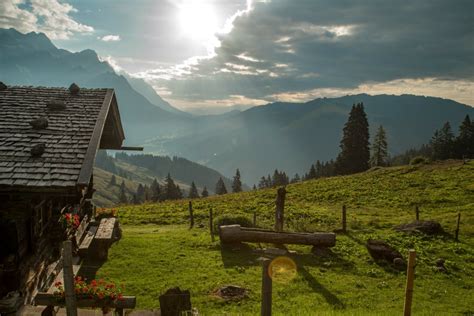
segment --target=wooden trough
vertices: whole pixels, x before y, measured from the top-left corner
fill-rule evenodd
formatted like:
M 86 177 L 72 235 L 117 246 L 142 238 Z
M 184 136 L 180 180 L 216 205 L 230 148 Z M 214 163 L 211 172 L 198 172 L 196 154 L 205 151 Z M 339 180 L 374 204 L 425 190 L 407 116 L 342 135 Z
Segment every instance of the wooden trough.
M 331 247 L 335 246 L 336 240 L 336 235 L 333 233 L 323 233 L 319 232 L 315 233 L 304 233 L 282 232 L 278 232 L 254 228 L 241 227 L 240 225 L 227 225 L 225 226 L 220 226 L 219 232 L 221 243 L 228 244 L 242 242 L 258 242 L 282 244 L 297 244 L 310 245 L 320 247 Z

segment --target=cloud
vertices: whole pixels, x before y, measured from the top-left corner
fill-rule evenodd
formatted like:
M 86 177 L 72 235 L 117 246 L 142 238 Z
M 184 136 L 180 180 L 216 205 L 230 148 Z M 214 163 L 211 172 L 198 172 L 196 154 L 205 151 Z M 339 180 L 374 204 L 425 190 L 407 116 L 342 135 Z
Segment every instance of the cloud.
M 121 39 L 119 35 L 106 35 L 102 37 L 99 37 L 97 38 L 105 42 L 116 41 L 120 41 Z
M 146 78 L 156 86 L 165 87 L 174 99 L 201 101 L 210 99 L 227 100 L 232 95 L 239 95 L 251 99 L 272 100 L 278 95 L 299 93 L 311 97 L 310 91 L 351 91 L 364 88 L 375 89 L 378 84 L 389 83 L 395 92 L 394 83 L 400 90 L 410 88 L 409 84 L 422 79 L 424 84 L 443 87 L 440 91 L 430 90 L 435 93 L 447 92 L 447 88 L 458 82 L 472 83 L 474 79 L 474 30 L 472 23 L 473 1 L 465 0 L 454 1 L 444 0 L 435 0 L 428 2 L 422 0 L 375 2 L 370 1 L 354 2 L 303 0 L 299 1 L 283 0 L 254 2 L 249 10 L 236 16 L 232 22 L 232 28 L 226 33 L 218 34 L 219 44 L 212 57 L 200 59 L 170 68 L 159 68 L 139 73 L 141 77 Z
M 30 31 L 44 32 L 50 39 L 68 39 L 75 33 L 91 33 L 94 31 L 93 27 L 75 21 L 69 14 L 77 11 L 74 7 L 67 3 L 62 3 L 57 0 L 31 0 L 27 1 L 21 0 L 2 0 L 0 3 L 0 28 L 14 28 L 22 32 L 32 32 Z

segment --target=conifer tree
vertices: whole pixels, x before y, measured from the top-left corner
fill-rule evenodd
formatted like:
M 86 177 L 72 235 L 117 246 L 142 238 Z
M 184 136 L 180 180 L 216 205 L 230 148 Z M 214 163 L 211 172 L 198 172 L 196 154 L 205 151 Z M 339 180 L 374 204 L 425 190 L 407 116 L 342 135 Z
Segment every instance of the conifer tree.
M 155 178 L 150 187 L 151 195 L 151 197 L 150 197 L 153 202 L 157 202 L 160 198 L 161 194 L 161 191 L 160 186 L 156 178 Z
M 194 180 L 191 184 L 191 185 L 188 196 L 191 200 L 192 199 L 199 198 L 199 194 L 196 186 L 194 182 Z
M 119 197 L 119 202 L 123 204 L 128 202 L 128 199 L 126 195 L 126 188 L 124 180 L 122 180 L 122 182 L 120 186 Z
M 456 154 L 457 158 L 461 159 L 466 158 L 474 158 L 474 122 L 471 121 L 469 115 L 466 115 L 459 128 L 459 134 L 456 140 Z
M 183 197 L 183 193 L 179 185 L 177 183 L 175 190 L 175 197 L 172 199 L 182 199 Z
M 292 183 L 296 183 L 301 181 L 301 179 L 298 173 L 296 173 L 293 178 L 292 178 L 290 182 Z
M 237 192 L 241 192 L 242 190 L 242 186 L 241 177 L 239 169 L 238 170 L 237 168 L 236 173 L 233 179 L 232 186 L 232 192 L 236 193 Z
M 116 178 L 115 174 L 112 174 L 112 176 L 110 180 L 109 185 L 114 186 L 116 185 Z
M 217 183 L 216 182 L 216 186 L 215 190 L 216 194 L 220 195 L 227 194 L 227 190 L 225 186 L 225 184 L 222 178 L 220 177 Z
M 307 179 L 315 179 L 317 177 L 316 170 L 314 165 L 311 165 L 308 175 Z
M 358 103 L 357 105 L 353 105 L 347 122 L 346 123 L 343 130 L 343 137 L 340 144 L 341 151 L 338 156 L 336 162 L 335 170 L 337 174 L 350 174 L 364 171 L 368 169 L 370 156 L 369 145 L 369 127 L 367 117 L 362 103 Z
M 261 189 L 266 188 L 267 186 L 267 181 L 265 177 L 263 176 L 262 176 L 258 184 L 258 188 Z
M 370 166 L 386 166 L 388 161 L 388 153 L 387 146 L 388 146 L 386 138 L 386 133 L 382 125 L 380 125 L 374 138 L 372 146 L 372 155 L 370 161 Z
M 253 191 L 257 190 L 257 188 L 255 184 L 254 183 L 252 190 L 255 190 Z
M 201 196 L 204 198 L 209 196 L 209 194 L 206 186 L 205 185 L 202 191 Z
M 176 186 L 172 178 L 171 177 L 170 173 L 168 173 L 166 178 L 165 179 L 165 183 L 163 195 L 164 199 L 177 199 L 178 197 L 178 193 L 176 189 Z
M 140 183 L 137 188 L 136 196 L 139 203 L 141 203 L 145 201 L 145 190 L 144 186 Z
M 432 158 L 435 160 L 443 160 L 455 157 L 454 156 L 454 135 L 451 129 L 450 123 L 446 122 L 440 130 L 436 130 L 432 138 L 430 143 L 432 147 Z

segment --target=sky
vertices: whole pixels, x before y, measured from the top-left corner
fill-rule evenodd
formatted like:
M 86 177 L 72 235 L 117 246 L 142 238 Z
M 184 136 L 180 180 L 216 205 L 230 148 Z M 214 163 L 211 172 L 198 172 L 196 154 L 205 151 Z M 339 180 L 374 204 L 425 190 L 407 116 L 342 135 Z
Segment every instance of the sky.
M 182 0 L 68 0 L 1 0 L 0 5 L 0 27 L 13 27 L 23 32 L 33 31 L 46 33 L 58 47 L 74 51 L 93 49 L 116 69 L 144 79 L 153 86 L 159 95 L 176 107 L 184 109 L 259 105 L 277 101 L 304 102 L 319 97 L 331 97 L 357 93 L 380 94 L 413 94 L 443 97 L 474 106 L 474 0 L 460 0 L 323 1 L 317 0 L 206 0 L 202 1 Z

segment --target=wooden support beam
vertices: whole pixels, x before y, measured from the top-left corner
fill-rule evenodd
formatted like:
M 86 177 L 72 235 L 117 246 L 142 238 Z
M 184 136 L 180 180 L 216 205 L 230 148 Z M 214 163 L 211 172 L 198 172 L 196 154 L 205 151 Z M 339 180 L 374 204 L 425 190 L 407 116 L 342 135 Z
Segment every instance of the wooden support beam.
M 275 204 L 276 204 L 275 215 L 275 231 L 280 232 L 284 231 L 283 230 L 284 222 L 284 208 L 286 192 L 285 187 L 278 188 L 277 195 L 277 196 Z
M 91 299 L 77 299 L 77 307 L 101 307 L 106 306 L 112 308 L 132 309 L 136 307 L 136 296 L 124 296 L 123 300 L 107 301 L 107 305 L 103 301 Z M 43 292 L 39 292 L 35 297 L 34 301 L 35 305 L 56 306 L 65 306 L 65 302 L 60 300 L 55 295 Z
M 415 250 L 410 250 L 409 252 L 409 256 L 407 270 L 407 279 L 405 296 L 404 309 L 404 316 L 410 316 L 411 314 L 411 310 L 413 294 L 414 280 L 415 262 L 416 254 Z
M 77 316 L 77 308 L 75 290 L 74 277 L 72 259 L 72 242 L 68 240 L 63 242 L 63 262 L 64 280 L 65 296 L 67 316 Z M 49 306 L 52 304 L 45 304 Z
M 265 257 L 262 261 L 262 291 L 261 312 L 261 316 L 271 316 L 272 312 L 272 280 L 270 276 L 269 271 L 271 260 Z

